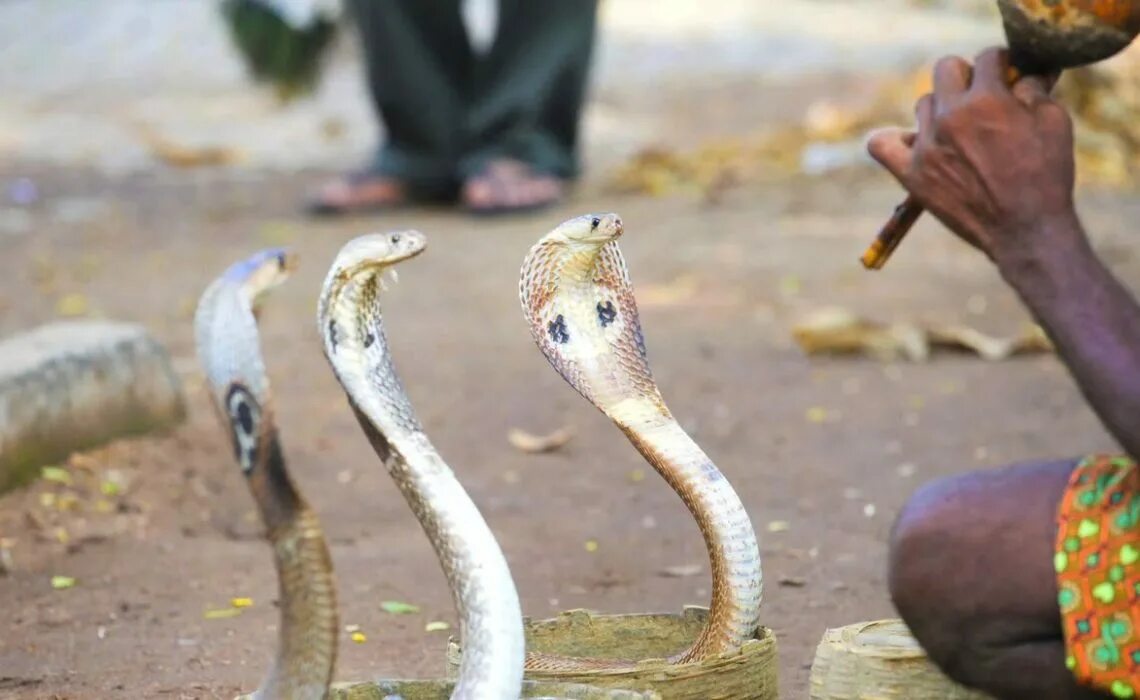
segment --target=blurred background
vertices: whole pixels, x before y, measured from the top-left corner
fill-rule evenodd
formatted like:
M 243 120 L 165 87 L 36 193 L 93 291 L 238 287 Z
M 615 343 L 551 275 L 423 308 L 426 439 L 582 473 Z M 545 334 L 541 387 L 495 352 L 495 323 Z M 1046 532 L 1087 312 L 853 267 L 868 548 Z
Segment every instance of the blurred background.
M 903 195 L 863 154 L 865 134 L 877 125 L 906 125 L 935 58 L 1004 42 L 996 10 L 987 0 L 602 1 L 582 122 L 580 182 L 554 208 L 502 219 L 475 218 L 444 206 L 415 207 L 337 219 L 312 219 L 302 209 L 315 186 L 366 161 L 386 135 L 370 102 L 358 33 L 342 25 L 313 92 L 290 96 L 252 80 L 215 2 L 203 0 L 2 0 L 0 21 L 0 336 L 9 338 L 55 320 L 108 319 L 143 324 L 168 351 L 190 407 L 185 422 L 161 434 L 115 441 L 61 460 L 0 499 L 0 697 L 226 697 L 256 687 L 274 645 L 276 583 L 250 498 L 207 401 L 194 355 L 191 320 L 198 294 L 224 267 L 262 247 L 284 245 L 300 253 L 301 269 L 267 304 L 262 335 L 290 466 L 330 532 L 346 623 L 367 634 L 358 642 L 345 635 L 337 679 L 441 675 L 447 626 L 456 622 L 442 577 L 425 537 L 364 440 L 324 360 L 313 320 L 319 284 L 338 247 L 356 234 L 413 227 L 429 236 L 428 253 L 408 264 L 387 303 L 386 324 L 398 366 L 429 432 L 484 512 L 509 556 L 528 616 L 545 617 L 573 607 L 630 613 L 708 603 L 708 573 L 700 538 L 679 501 L 608 422 L 552 373 L 531 342 L 516 300 L 518 267 L 531 243 L 562 220 L 587 212 L 618 211 L 654 371 L 672 409 L 740 491 L 763 542 L 766 618 L 780 640 L 782 697 L 806 697 L 807 665 L 824 628 L 892 615 L 883 580 L 885 541 L 894 513 L 916 485 L 933 476 L 1031 458 L 1070 456 L 1111 445 L 1015 298 L 986 263 L 925 217 L 883 272 L 863 271 L 858 257 Z M 1097 245 L 1129 285 L 1140 279 L 1135 249 L 1140 110 L 1140 61 L 1133 49 L 1103 64 L 1067 74 L 1058 92 L 1077 120 L 1080 208 Z M 495 0 L 467 0 L 464 20 L 476 46 L 495 40 Z M 537 450 L 532 439 L 552 434 L 563 436 Z

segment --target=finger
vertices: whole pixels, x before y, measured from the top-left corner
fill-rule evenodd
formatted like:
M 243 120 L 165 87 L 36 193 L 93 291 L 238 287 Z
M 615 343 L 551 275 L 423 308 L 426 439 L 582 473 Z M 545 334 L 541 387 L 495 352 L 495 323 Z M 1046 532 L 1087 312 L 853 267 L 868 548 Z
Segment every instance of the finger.
M 1018 81 L 1012 88 L 1012 92 L 1017 99 L 1028 107 L 1033 107 L 1044 101 L 1049 100 L 1049 92 L 1048 79 L 1044 77 L 1034 76 L 1027 76 Z
M 902 182 L 913 158 L 913 150 L 911 146 L 915 134 L 898 128 L 885 128 L 873 132 L 869 137 L 867 143 L 868 153 L 897 179 Z
M 935 105 L 933 95 L 929 93 L 924 95 L 917 101 L 915 109 L 916 125 L 917 136 L 914 141 L 922 140 L 927 141 L 933 137 L 934 129 L 933 125 L 934 109 Z
M 960 57 L 954 56 L 947 56 L 938 60 L 934 67 L 933 76 L 933 92 L 935 101 L 945 104 L 948 98 L 966 91 L 970 83 L 971 69 L 968 63 Z
M 991 47 L 978 54 L 975 59 L 971 91 L 1008 91 L 1009 85 L 1007 76 L 1008 66 L 1008 51 L 1000 47 Z

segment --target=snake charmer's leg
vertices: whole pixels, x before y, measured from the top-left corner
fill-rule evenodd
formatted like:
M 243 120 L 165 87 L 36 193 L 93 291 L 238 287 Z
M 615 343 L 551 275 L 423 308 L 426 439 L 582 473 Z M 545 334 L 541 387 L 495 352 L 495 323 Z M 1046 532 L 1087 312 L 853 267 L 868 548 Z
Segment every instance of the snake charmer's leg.
M 889 570 L 890 593 L 898 611 L 929 656 L 946 674 L 960 683 L 1008 700 L 1062 700 L 1111 697 L 1078 686 L 1067 666 L 1054 561 L 1058 507 L 1065 495 L 1076 461 L 1013 465 L 936 480 L 921 487 L 904 507 L 892 531 Z

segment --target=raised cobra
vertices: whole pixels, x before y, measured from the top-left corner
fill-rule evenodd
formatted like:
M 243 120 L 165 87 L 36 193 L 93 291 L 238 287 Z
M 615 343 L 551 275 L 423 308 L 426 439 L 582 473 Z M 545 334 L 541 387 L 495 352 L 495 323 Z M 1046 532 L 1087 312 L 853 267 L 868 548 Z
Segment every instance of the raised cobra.
M 358 237 L 342 247 L 326 277 L 318 307 L 318 322 L 327 358 L 369 440 L 426 533 L 444 570 L 461 623 L 461 635 L 466 649 L 452 697 L 458 700 L 517 700 L 522 686 L 524 639 L 520 602 L 507 562 L 493 534 L 470 497 L 425 434 L 393 364 L 382 321 L 381 297 L 384 273 L 399 262 L 418 255 L 427 245 L 424 236 L 414 230 Z
M 294 258 L 282 250 L 271 248 L 233 265 L 207 287 L 199 300 L 195 320 L 196 349 L 214 400 L 231 438 L 235 456 L 247 480 L 273 550 L 279 587 L 280 615 L 278 648 L 266 678 L 250 697 L 255 700 L 322 700 L 327 697 L 336 657 L 338 617 L 333 572 L 329 552 L 318 519 L 297 490 L 287 471 L 274 419 L 269 381 L 261 354 L 255 308 L 263 294 L 283 282 L 294 267 Z
M 611 419 L 684 501 L 700 528 L 711 562 L 712 596 L 708 623 L 692 645 L 669 660 L 675 664 L 696 661 L 739 648 L 758 629 L 762 587 L 761 564 L 756 535 L 741 500 L 721 472 L 671 415 L 651 374 L 634 296 L 625 262 L 617 243 L 624 227 L 616 214 L 587 215 L 568 220 L 540 239 L 529 251 L 521 270 L 520 300 L 534 339 L 551 365 L 578 392 Z M 525 668 L 554 670 L 613 665 L 600 660 L 576 659 L 530 654 Z

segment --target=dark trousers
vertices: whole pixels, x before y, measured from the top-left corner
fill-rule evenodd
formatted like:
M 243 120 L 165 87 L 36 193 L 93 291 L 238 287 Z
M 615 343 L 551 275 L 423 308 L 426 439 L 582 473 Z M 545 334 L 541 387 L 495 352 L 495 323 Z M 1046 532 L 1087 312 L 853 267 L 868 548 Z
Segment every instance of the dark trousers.
M 388 135 L 375 164 L 375 171 L 400 178 L 410 185 L 433 189 L 453 187 L 463 179 L 477 173 L 490 158 L 511 157 L 526 162 L 540 172 L 573 179 L 578 173 L 577 150 L 580 120 L 592 58 L 598 0 L 500 0 L 498 29 L 490 52 L 479 56 L 471 48 L 460 13 L 460 0 L 351 0 L 350 6 L 361 33 L 371 94 Z

